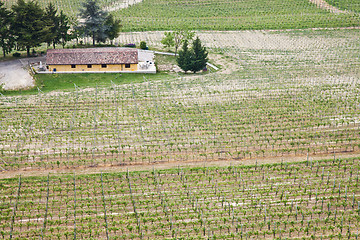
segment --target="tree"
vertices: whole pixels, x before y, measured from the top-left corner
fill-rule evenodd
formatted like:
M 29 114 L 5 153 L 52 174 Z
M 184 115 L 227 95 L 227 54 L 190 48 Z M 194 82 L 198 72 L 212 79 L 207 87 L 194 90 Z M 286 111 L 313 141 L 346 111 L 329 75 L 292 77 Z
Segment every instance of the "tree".
M 140 49 L 147 50 L 148 49 L 147 45 L 145 41 L 141 41 L 140 44 Z
M 189 52 L 188 46 L 188 42 L 189 41 L 185 40 L 182 47 L 182 50 L 179 51 L 178 56 L 176 59 L 177 62 L 179 67 L 186 73 L 187 71 L 191 70 L 191 62 L 192 54 L 190 50 Z
M 44 36 L 44 40 L 48 45 L 48 46 L 52 44 L 54 49 L 55 49 L 56 44 L 59 43 L 59 37 L 58 33 L 59 27 L 59 18 L 57 15 L 57 10 L 54 5 L 50 2 L 46 8 L 45 10 L 44 17 L 44 22 L 47 29 L 46 33 Z
M 172 32 L 165 32 L 165 36 L 161 41 L 161 42 L 164 46 L 165 47 L 169 48 L 175 45 L 174 38 L 174 33 Z
M 194 72 L 194 73 L 203 69 L 206 67 L 206 64 L 208 60 L 207 55 L 208 57 L 208 52 L 207 52 L 205 47 L 203 47 L 199 38 L 198 37 L 193 41 L 192 50 L 192 56 L 190 70 Z
M 12 13 L 3 6 L 5 4 L 2 2 L 0 2 L 0 48 L 1 46 L 3 52 L 3 56 L 5 57 L 7 53 L 11 52 L 11 51 L 14 46 L 14 38 L 10 28 L 13 20 L 13 16 Z
M 18 47 L 22 48 L 26 48 L 27 52 L 27 56 L 30 56 L 30 49 L 34 47 L 39 46 L 45 40 L 46 32 L 49 30 L 44 26 L 43 15 L 44 17 L 44 12 L 41 8 L 37 2 L 33 1 L 26 2 L 23 0 L 18 0 L 16 4 L 11 7 L 14 13 L 14 21 L 12 22 L 11 29 L 15 36 Z
M 111 43 L 111 45 L 113 44 L 113 40 L 119 36 L 120 30 L 122 26 L 120 20 L 114 18 L 114 16 L 110 14 L 107 18 L 105 25 L 108 26 L 106 33 Z
M 203 47 L 199 38 L 195 38 L 197 39 L 193 41 L 192 47 L 189 51 L 188 47 L 188 43 L 186 39 L 183 45 L 182 50 L 179 51 L 179 54 L 176 60 L 177 60 L 178 66 L 186 73 L 187 71 L 191 71 L 195 73 L 205 68 L 208 60 L 207 55 L 208 57 L 208 54 L 205 47 Z
M 80 9 L 80 13 L 81 21 L 85 21 L 81 25 L 84 30 L 84 34 L 87 36 L 91 36 L 93 40 L 93 46 L 95 46 L 95 42 L 105 42 L 107 38 L 107 34 L 109 30 L 109 26 L 105 24 L 108 19 L 108 13 L 100 8 L 97 0 L 86 0 L 82 5 L 83 9 Z
M 165 32 L 165 36 L 161 41 L 162 45 L 163 43 L 165 47 L 175 47 L 175 56 L 177 55 L 177 51 L 179 47 L 183 44 L 185 40 L 189 40 L 188 41 L 192 40 L 195 34 L 194 32 L 187 30 L 178 30 L 174 32 Z
M 61 10 L 58 18 L 59 20 L 59 24 L 57 34 L 57 40 L 58 38 L 60 43 L 61 42 L 63 49 L 68 41 L 72 38 L 71 37 L 69 33 L 70 25 L 69 18 L 64 14 L 62 10 Z
M 85 36 L 84 30 L 83 26 L 79 23 L 78 19 L 72 19 L 72 23 L 71 26 L 72 24 L 71 34 L 70 38 L 72 39 L 76 39 L 76 44 L 79 44 L 79 38 L 83 36 Z

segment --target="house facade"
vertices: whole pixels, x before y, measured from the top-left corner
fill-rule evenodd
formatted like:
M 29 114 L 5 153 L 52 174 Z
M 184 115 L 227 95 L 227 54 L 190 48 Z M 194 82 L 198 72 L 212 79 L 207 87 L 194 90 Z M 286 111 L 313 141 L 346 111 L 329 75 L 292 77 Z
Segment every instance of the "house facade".
M 67 73 L 98 72 L 136 72 L 138 69 L 139 62 L 137 49 L 120 48 L 116 47 L 111 47 L 109 48 L 94 48 L 72 49 L 48 49 L 47 54 L 46 63 L 50 72 Z

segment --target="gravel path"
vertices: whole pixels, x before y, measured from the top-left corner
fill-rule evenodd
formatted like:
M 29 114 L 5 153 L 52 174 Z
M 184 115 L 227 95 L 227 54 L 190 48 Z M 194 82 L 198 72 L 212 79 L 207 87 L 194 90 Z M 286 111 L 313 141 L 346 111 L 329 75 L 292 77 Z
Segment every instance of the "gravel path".
M 0 64 L 0 84 L 2 84 L 4 90 L 13 90 L 30 88 L 35 86 L 34 81 L 34 80 L 28 71 L 23 63 L 27 62 L 23 60 L 12 60 L 14 61 L 2 62 Z

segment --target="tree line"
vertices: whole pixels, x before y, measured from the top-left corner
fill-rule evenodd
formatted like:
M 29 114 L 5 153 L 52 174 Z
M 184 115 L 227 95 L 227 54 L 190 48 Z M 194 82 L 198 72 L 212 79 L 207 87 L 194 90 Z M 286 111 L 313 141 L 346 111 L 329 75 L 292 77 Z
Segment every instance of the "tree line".
M 83 2 L 77 19 L 72 19 L 61 10 L 59 12 L 53 4 L 49 3 L 43 10 L 36 0 L 27 1 L 23 0 L 18 0 L 9 10 L 4 6 L 4 2 L 0 2 L 0 45 L 4 57 L 13 50 L 26 50 L 28 56 L 30 56 L 30 50 L 41 45 L 42 43 L 46 43 L 50 47 L 56 48 L 56 45 L 61 44 L 63 48 L 69 40 L 90 36 L 93 40 L 93 46 L 97 43 L 104 42 L 109 39 L 112 44 L 112 40 L 118 37 L 121 27 L 120 20 L 115 19 L 114 16 L 101 9 L 97 0 L 87 0 Z

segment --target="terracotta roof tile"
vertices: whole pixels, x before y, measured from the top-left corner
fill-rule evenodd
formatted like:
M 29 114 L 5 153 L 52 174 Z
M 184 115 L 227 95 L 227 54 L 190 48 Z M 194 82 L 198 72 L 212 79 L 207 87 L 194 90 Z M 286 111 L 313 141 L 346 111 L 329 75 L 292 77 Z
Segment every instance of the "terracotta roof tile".
M 51 49 L 47 50 L 47 57 L 46 62 L 51 65 L 74 64 L 82 65 L 91 64 L 125 64 L 138 63 L 138 50 L 136 49 L 109 47 L 111 48 L 96 48 L 74 49 Z

